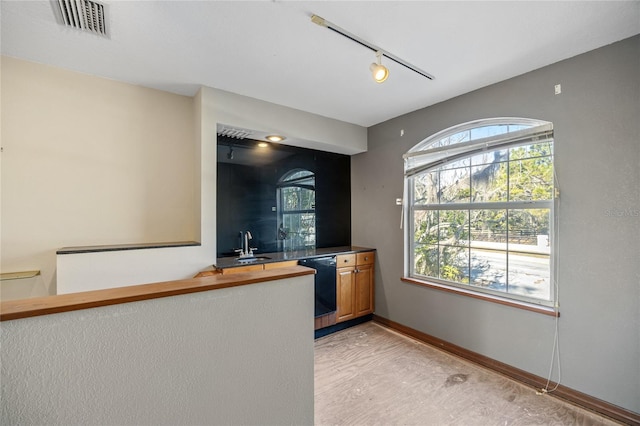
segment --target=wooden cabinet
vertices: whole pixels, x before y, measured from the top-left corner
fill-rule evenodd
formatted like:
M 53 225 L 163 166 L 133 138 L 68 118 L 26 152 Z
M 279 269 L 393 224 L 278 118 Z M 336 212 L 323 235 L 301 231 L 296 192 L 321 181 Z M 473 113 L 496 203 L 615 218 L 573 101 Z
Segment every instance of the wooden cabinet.
M 337 268 L 336 289 L 337 304 L 336 315 L 336 322 L 341 322 L 355 318 L 355 266 L 348 266 L 346 267 Z
M 336 258 L 336 311 L 315 318 L 315 330 L 373 313 L 375 305 L 374 300 L 374 279 L 375 251 L 365 251 L 355 253 L 339 254 Z M 250 264 L 216 269 L 216 273 L 233 274 L 293 266 L 298 264 L 298 260 L 283 260 L 261 264 Z
M 336 322 L 340 322 L 345 321 L 369 314 L 374 312 L 374 274 L 375 252 L 361 252 L 363 253 L 339 255 L 337 257 L 337 275 L 336 279 L 337 291 L 337 303 Z
M 357 253 L 355 281 L 356 295 L 355 301 L 356 311 L 356 317 L 373 313 L 374 309 L 374 253 L 372 252 Z

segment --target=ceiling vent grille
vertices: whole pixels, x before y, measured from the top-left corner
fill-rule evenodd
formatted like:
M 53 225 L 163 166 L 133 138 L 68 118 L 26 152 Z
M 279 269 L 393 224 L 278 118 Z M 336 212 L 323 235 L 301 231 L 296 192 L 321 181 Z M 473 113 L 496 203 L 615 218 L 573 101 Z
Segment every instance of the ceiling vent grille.
M 222 127 L 217 133 L 220 135 L 239 139 L 243 139 L 252 135 L 253 133 L 252 131 L 243 129 L 234 128 L 226 127 Z
M 57 7 L 53 6 L 59 14 L 58 18 L 62 24 L 74 28 L 79 29 L 103 36 L 108 37 L 106 22 L 106 6 L 98 2 L 87 0 L 53 0 Z

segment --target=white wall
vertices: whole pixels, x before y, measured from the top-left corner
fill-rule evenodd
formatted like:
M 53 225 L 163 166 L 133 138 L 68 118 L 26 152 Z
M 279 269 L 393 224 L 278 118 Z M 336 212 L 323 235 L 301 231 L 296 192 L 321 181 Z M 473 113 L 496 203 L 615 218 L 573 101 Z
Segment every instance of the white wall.
M 244 129 L 256 130 L 272 134 L 284 135 L 288 138 L 282 143 L 313 149 L 349 155 L 365 152 L 367 148 L 367 128 L 356 125 L 256 99 L 216 89 L 207 89 L 215 93 L 216 107 L 220 123 Z
M 215 263 L 216 243 L 216 132 L 218 123 L 248 126 L 260 126 L 264 122 L 256 121 L 254 117 L 272 117 L 278 128 L 296 128 L 306 136 L 325 141 L 317 143 L 325 147 L 332 140 L 342 149 L 346 146 L 358 146 L 356 142 L 361 142 L 360 136 L 367 135 L 363 128 L 275 105 L 203 86 L 194 100 L 194 124 L 196 128 L 196 170 L 200 170 L 195 185 L 199 194 L 196 203 L 200 208 L 198 219 L 201 247 L 170 248 L 85 254 L 72 254 L 59 255 L 57 264 L 58 282 L 58 294 L 186 278 L 191 277 Z M 327 139 L 331 134 L 338 135 L 341 130 L 346 134 L 341 139 Z M 283 113 L 280 117 L 274 111 Z M 335 145 L 333 151 L 339 150 Z
M 1 255 L 2 271 L 41 270 L 45 285 L 45 294 L 55 291 L 55 250 L 67 246 L 194 240 L 194 215 L 195 203 L 194 184 L 195 140 L 193 121 L 194 112 L 193 99 L 2 56 L 1 94 L 2 114 L 2 251 Z
M 132 425 L 136 424 L 163 425 L 191 424 L 196 425 L 313 425 L 313 274 L 300 277 L 210 291 L 3 322 L 0 349 L 2 362 L 0 423 L 4 425 Z
M 2 254 L 2 271 L 41 270 L 45 286 L 37 289 L 25 288 L 24 297 L 74 291 L 186 278 L 215 263 L 216 201 L 216 128 L 219 123 L 257 130 L 285 134 L 302 146 L 335 152 L 354 153 L 366 150 L 366 128 L 215 89 L 203 87 L 193 99 L 6 57 L 2 57 Z M 58 248 L 73 246 L 181 241 L 200 241 L 200 248 L 144 250 L 96 255 L 62 255 L 57 266 L 55 252 Z M 58 286 L 57 278 L 66 281 Z M 98 280 L 95 271 L 102 271 Z
M 57 294 L 66 294 L 87 291 L 190 278 L 194 277 L 195 273 L 205 269 L 213 263 L 201 245 L 189 247 L 175 247 L 133 250 L 112 251 L 57 255 Z
M 201 246 L 101 252 L 93 253 L 65 254 L 57 255 L 57 294 L 62 294 L 171 280 L 183 279 L 193 277 L 196 273 L 209 267 L 215 262 L 216 245 L 216 125 L 217 121 L 216 100 L 214 94 L 210 89 L 202 88 L 192 101 L 195 114 L 192 124 L 195 130 L 196 157 L 194 163 L 194 186 L 198 191 L 195 204 L 198 208 L 192 212 Z

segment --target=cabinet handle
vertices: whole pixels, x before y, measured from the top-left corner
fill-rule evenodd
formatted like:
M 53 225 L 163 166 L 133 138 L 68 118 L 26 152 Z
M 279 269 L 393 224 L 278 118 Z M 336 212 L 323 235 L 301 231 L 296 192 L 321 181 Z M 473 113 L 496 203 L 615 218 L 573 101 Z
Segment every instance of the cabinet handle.
M 368 261 L 368 257 L 365 256 L 364 260 L 365 258 L 365 261 Z

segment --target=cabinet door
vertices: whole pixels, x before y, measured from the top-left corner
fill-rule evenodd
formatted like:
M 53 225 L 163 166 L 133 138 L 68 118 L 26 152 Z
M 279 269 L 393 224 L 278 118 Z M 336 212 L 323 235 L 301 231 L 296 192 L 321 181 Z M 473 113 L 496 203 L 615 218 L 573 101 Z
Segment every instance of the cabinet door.
M 373 281 L 374 273 L 372 264 L 365 264 L 367 265 L 358 266 L 355 275 L 355 291 L 356 295 L 355 299 L 356 305 L 356 309 L 355 316 L 361 316 L 373 313 L 374 309 L 374 285 Z
M 336 322 L 346 321 L 355 318 L 355 268 L 352 267 L 337 268 L 337 278 L 336 282 L 337 286 L 336 292 L 337 302 Z

